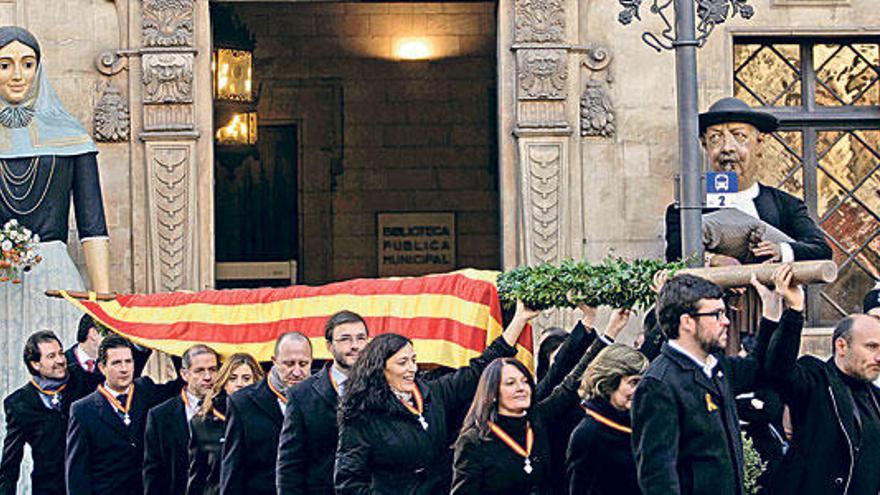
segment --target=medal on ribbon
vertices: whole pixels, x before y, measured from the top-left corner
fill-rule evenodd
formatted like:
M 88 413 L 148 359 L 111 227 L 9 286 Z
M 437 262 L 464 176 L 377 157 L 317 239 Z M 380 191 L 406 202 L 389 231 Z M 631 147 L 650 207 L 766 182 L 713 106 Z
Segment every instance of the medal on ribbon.
M 45 395 L 51 397 L 50 402 L 53 407 L 57 407 L 60 403 L 59 394 L 67 387 L 67 383 L 63 384 L 55 390 L 44 389 L 39 386 L 36 381 L 32 379 L 31 384 L 41 393 Z
M 129 412 L 131 407 L 135 389 L 133 383 L 128 387 L 126 404 L 124 405 L 110 392 L 102 385 L 98 385 L 98 390 L 113 407 L 117 411 L 123 415 L 123 423 L 127 426 L 131 425 L 131 420 Z
M 529 422 L 526 423 L 526 444 L 525 449 L 520 445 L 501 428 L 497 425 L 490 421 L 488 425 L 491 431 L 503 442 L 516 453 L 524 458 L 524 462 L 523 471 L 527 474 L 531 474 L 533 470 L 530 457 L 534 441 L 534 433 Z
M 427 430 L 429 425 L 423 415 L 424 407 L 424 401 L 418 388 L 414 383 L 412 391 L 412 395 L 415 406 L 410 405 L 407 401 L 400 399 L 400 401 L 404 406 L 408 410 L 412 413 L 417 416 L 418 421 L 424 430 Z

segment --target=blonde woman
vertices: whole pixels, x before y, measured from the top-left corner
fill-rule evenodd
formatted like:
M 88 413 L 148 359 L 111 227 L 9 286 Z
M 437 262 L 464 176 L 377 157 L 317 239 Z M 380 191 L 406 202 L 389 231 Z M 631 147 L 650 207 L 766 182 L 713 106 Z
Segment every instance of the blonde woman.
M 263 375 L 262 369 L 253 357 L 243 352 L 231 356 L 223 363 L 214 386 L 207 395 L 197 414 L 191 419 L 189 451 L 190 461 L 187 495 L 211 495 L 219 493 L 220 469 L 225 422 L 226 398 L 237 391 L 262 379 Z
M 600 352 L 588 367 L 579 391 L 585 416 L 572 434 L 569 444 L 566 467 L 570 493 L 590 495 L 637 495 L 641 493 L 638 487 L 635 462 L 631 445 L 631 432 L 630 411 L 635 390 L 649 363 L 647 358 L 640 352 L 623 344 L 613 344 Z

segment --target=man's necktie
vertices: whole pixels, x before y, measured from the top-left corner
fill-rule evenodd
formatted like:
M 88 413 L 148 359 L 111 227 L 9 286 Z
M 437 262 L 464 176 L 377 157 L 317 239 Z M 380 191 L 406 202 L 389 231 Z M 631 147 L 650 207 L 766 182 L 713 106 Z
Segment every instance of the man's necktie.
M 92 373 L 94 372 L 95 366 L 95 361 L 92 359 L 90 359 L 85 362 L 87 372 Z

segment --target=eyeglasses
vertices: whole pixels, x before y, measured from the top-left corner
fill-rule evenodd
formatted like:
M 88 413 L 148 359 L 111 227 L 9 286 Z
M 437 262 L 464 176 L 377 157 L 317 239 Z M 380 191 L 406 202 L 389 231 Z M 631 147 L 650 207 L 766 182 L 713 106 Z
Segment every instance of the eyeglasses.
M 715 311 L 709 312 L 703 312 L 687 313 L 693 317 L 714 317 L 716 321 L 720 321 L 724 318 L 726 318 L 726 310 L 720 309 Z
M 368 339 L 368 335 L 359 335 L 355 337 L 347 336 L 342 337 L 333 340 L 334 343 L 341 344 L 350 345 L 355 342 L 360 343 L 365 343 Z

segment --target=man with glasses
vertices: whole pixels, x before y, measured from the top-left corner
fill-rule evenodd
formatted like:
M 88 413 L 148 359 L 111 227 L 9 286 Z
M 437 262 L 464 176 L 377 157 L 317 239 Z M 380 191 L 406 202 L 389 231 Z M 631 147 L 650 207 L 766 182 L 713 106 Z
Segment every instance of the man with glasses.
M 143 472 L 145 494 L 182 494 L 186 492 L 189 463 L 188 458 L 189 422 L 196 413 L 202 401 L 213 386 L 219 366 L 219 357 L 214 349 L 202 344 L 197 344 L 187 349 L 183 354 L 180 375 L 185 385 L 179 394 L 150 410 L 147 418 L 145 434 L 145 448 Z
M 368 329 L 362 317 L 352 311 L 340 311 L 330 317 L 325 325 L 325 336 L 327 348 L 333 357 L 332 363 L 323 370 L 290 389 L 279 443 L 276 475 L 278 494 L 334 494 L 333 472 L 338 433 L 336 414 L 339 397 L 344 393 L 350 370 L 368 341 Z
M 779 321 L 781 310 L 781 288 L 791 284 L 790 266 L 784 265 L 774 274 L 777 290 L 771 291 L 756 281 L 751 282 L 762 298 L 763 314 L 755 351 L 746 358 L 728 357 L 723 354 L 729 322 L 721 288 L 714 283 L 693 275 L 683 274 L 670 279 L 660 292 L 657 305 L 658 321 L 668 340 L 660 354 L 650 365 L 635 393 L 632 410 L 633 431 L 632 436 L 639 484 L 644 494 L 695 494 L 740 495 L 743 491 L 743 455 L 735 399 L 736 395 L 754 390 L 771 332 L 776 327 L 770 322 Z

